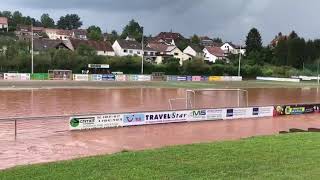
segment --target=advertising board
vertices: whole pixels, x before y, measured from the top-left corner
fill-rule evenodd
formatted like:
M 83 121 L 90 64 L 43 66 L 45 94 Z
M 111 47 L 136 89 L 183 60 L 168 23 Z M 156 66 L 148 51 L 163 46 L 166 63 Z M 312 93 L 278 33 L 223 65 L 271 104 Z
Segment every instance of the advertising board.
M 201 81 L 202 77 L 201 79 L 201 76 L 192 76 L 192 80 L 193 82 L 197 82 Z
M 137 77 L 137 81 L 151 81 L 151 75 L 138 75 Z
M 4 78 L 4 74 L 2 73 L 0 73 L 0 80 L 3 80 Z
M 137 113 L 135 114 L 127 114 L 123 115 L 123 126 L 131 126 L 144 125 L 145 123 L 145 115 L 141 113 Z
M 163 123 L 180 122 L 184 122 L 188 120 L 188 116 L 190 112 L 191 111 L 174 111 L 170 112 L 157 112 L 147 113 L 145 114 L 145 118 L 146 124 L 154 124 Z
M 222 120 L 226 119 L 226 109 L 209 109 L 211 110 L 207 110 L 207 120 Z
M 237 119 L 248 118 L 265 117 L 272 117 L 273 115 L 273 107 L 271 106 L 267 107 L 262 107 L 244 108 L 234 108 L 226 109 L 226 119 Z
M 30 80 L 31 78 L 30 74 L 26 73 L 4 73 L 3 76 L 4 80 L 24 80 L 22 81 L 26 80 Z
M 70 130 L 81 130 L 90 129 L 109 128 L 122 127 L 123 125 L 123 121 L 122 119 L 123 115 L 119 114 L 108 114 L 106 115 L 93 116 L 79 117 L 74 117 L 70 118 L 69 122 L 69 126 Z
M 127 75 L 116 75 L 115 77 L 116 81 L 127 81 L 128 79 L 127 80 Z
M 209 81 L 221 81 L 221 76 L 209 76 Z
M 271 81 L 286 82 L 300 82 L 300 79 L 285 78 L 281 78 L 267 77 L 258 77 L 255 79 L 260 80 L 267 81 Z
M 205 81 L 205 82 L 209 81 L 209 77 L 207 76 L 201 76 L 201 81 Z
M 177 81 L 187 81 L 187 76 L 177 76 Z
M 178 76 L 169 76 L 171 75 L 167 76 L 167 81 L 177 81 Z
M 274 108 L 272 105 L 268 107 L 262 107 L 240 108 L 213 109 L 203 109 L 180 111 L 173 111 L 151 112 L 139 112 L 135 113 L 115 114 L 111 114 L 92 116 L 86 116 L 74 117 L 70 118 L 69 124 L 70 130 L 83 130 L 87 129 L 108 128 L 134 126 L 153 124 L 167 123 L 184 122 L 206 121 L 225 120 L 236 119 L 251 118 L 268 117 L 272 117 Z M 314 106 L 314 111 L 312 111 L 310 105 L 310 110 L 307 110 L 309 106 L 305 106 L 304 112 L 315 112 L 315 109 L 319 110 L 319 106 Z M 296 112 L 299 110 L 291 108 L 286 110 L 289 112 Z
M 102 81 L 102 75 L 100 74 L 93 74 L 92 77 L 92 81 Z
M 190 110 L 188 117 L 188 121 L 203 121 L 208 120 L 207 117 L 207 110 L 192 110 L 191 112 Z
M 89 75 L 87 74 L 73 74 L 73 80 L 78 81 L 88 81 L 89 79 Z
M 138 75 L 128 75 L 128 81 L 138 81 Z
M 106 74 L 102 75 L 102 81 L 115 81 L 115 75 L 111 74 Z
M 192 76 L 187 76 L 187 81 L 191 82 L 192 80 Z
M 288 115 L 296 115 L 307 114 L 312 113 L 319 112 L 320 108 L 320 104 L 314 104 L 310 105 L 295 105 L 279 106 L 275 106 L 274 109 L 274 114 L 275 116 Z

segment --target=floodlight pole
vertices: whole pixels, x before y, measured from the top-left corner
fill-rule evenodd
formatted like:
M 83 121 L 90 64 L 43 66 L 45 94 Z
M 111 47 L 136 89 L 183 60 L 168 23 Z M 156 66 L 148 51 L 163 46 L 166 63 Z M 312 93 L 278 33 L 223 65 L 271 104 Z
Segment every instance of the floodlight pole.
M 144 72 L 144 29 L 142 26 L 142 40 L 141 45 L 142 43 L 142 53 L 141 68 L 141 73 L 143 76 Z
M 31 34 L 32 32 L 31 37 L 31 74 L 35 73 L 34 72 L 34 37 L 33 26 L 31 23 Z
M 241 75 L 241 56 L 242 54 L 241 53 L 242 49 L 241 44 L 241 40 L 240 42 L 240 47 L 239 58 L 239 62 L 238 73 L 238 77 L 242 76 Z

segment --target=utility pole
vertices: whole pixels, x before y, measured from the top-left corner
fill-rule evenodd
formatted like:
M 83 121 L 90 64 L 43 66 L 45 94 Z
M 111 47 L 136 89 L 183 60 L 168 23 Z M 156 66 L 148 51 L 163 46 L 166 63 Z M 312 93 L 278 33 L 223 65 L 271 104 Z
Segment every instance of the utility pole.
M 141 68 L 141 73 L 143 76 L 144 72 L 144 27 L 142 27 L 142 43 L 141 41 L 142 47 L 142 53 Z
M 241 42 L 240 40 L 240 47 L 239 58 L 239 62 L 238 73 L 238 77 L 242 76 L 241 75 L 241 58 L 242 54 L 241 50 L 242 52 Z
M 34 72 L 34 37 L 33 26 L 31 23 L 31 34 L 32 32 L 31 37 L 31 74 L 35 73 Z

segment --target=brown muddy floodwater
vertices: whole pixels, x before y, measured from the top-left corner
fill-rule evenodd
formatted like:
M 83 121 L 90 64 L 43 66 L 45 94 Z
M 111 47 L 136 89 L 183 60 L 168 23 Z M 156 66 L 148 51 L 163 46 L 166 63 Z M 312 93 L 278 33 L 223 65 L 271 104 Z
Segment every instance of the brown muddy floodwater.
M 52 119 L 44 118 L 40 120 L 22 120 L 17 123 L 18 133 L 17 139 L 14 138 L 14 123 L 10 121 L 0 121 L 0 169 L 11 167 L 24 164 L 46 162 L 69 159 L 86 156 L 118 152 L 124 150 L 138 150 L 155 148 L 172 145 L 215 141 L 220 140 L 230 140 L 260 135 L 268 135 L 292 128 L 320 128 L 317 114 L 309 115 L 227 121 L 169 124 L 125 128 L 72 132 L 68 131 L 68 119 Z M 139 111 L 169 110 L 169 99 L 186 97 L 185 89 L 138 88 L 136 89 L 50 89 L 28 90 L 6 90 L 0 91 L 0 118 L 15 117 L 45 116 L 96 113 L 132 112 Z M 248 99 L 249 106 L 279 105 L 290 104 L 313 103 L 320 102 L 319 89 L 280 89 L 248 89 L 249 94 Z M 200 108 L 237 107 L 238 92 L 225 92 L 197 92 L 195 96 L 196 102 L 194 106 Z M 185 100 L 176 100 L 172 105 L 177 109 L 185 107 Z M 240 106 L 246 105 L 246 95 L 240 94 Z

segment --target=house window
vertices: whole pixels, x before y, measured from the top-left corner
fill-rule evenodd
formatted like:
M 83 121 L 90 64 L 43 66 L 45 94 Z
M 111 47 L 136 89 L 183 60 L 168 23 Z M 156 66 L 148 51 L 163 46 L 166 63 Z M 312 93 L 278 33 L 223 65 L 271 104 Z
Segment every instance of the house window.
M 133 52 L 133 50 L 129 50 L 129 53 L 132 54 Z
M 178 53 L 174 53 L 174 56 L 178 56 L 180 54 Z
M 125 49 L 122 51 L 125 53 L 129 52 Z
M 150 56 L 154 56 L 154 52 L 150 52 Z
M 137 54 L 140 54 L 140 51 L 137 51 Z

